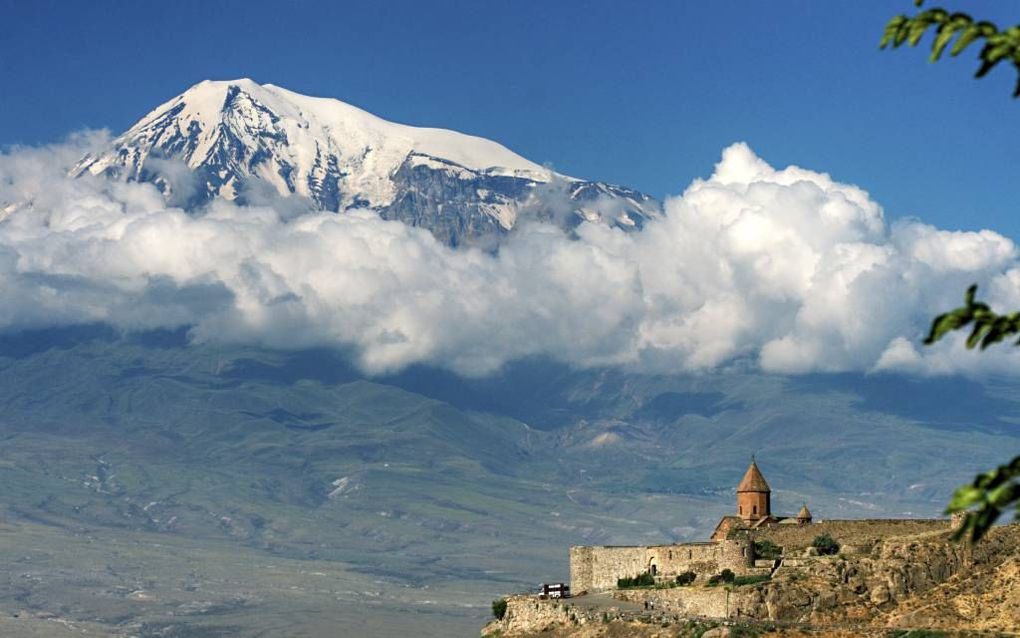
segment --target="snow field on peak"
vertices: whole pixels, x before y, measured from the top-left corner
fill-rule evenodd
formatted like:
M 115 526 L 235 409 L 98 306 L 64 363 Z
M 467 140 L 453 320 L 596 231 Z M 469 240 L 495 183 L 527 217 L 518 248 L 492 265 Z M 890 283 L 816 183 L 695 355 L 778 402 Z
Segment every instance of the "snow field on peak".
M 261 85 L 246 79 L 230 81 L 204 81 L 160 106 L 115 141 L 115 145 L 148 146 L 146 154 L 173 135 L 187 139 L 185 162 L 194 169 L 207 161 L 222 133 L 221 127 L 227 127 L 247 145 L 257 146 L 271 141 L 275 161 L 267 162 L 261 174 L 283 193 L 289 188 L 278 178 L 282 162 L 294 168 L 295 184 L 304 184 L 325 156 L 336 155 L 348 188 L 376 205 L 386 205 L 393 194 L 385 183 L 411 153 L 443 160 L 486 175 L 511 176 L 547 183 L 554 173 L 490 140 L 443 129 L 417 127 L 390 122 L 336 99 L 309 97 L 272 85 Z M 96 175 L 117 162 L 117 155 L 110 154 L 88 167 Z

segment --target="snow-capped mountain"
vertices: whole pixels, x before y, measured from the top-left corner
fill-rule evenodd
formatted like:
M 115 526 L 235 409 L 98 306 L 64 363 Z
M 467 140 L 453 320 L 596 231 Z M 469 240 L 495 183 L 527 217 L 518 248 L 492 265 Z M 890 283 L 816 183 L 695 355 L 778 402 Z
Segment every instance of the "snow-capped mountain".
M 83 158 L 73 172 L 155 183 L 174 203 L 193 208 L 216 196 L 250 202 L 268 187 L 277 194 L 302 196 L 321 209 L 340 212 L 353 208 L 372 208 L 385 217 L 430 229 L 440 240 L 456 245 L 512 228 L 523 210 L 560 218 L 568 225 L 595 218 L 627 228 L 639 227 L 659 210 L 657 201 L 632 189 L 563 176 L 519 156 L 497 142 L 448 130 L 416 127 L 393 123 L 335 99 L 307 97 L 275 86 L 243 79 L 232 81 L 204 81 L 155 109 L 100 152 Z M 197 181 L 178 179 L 184 165 L 198 177 Z

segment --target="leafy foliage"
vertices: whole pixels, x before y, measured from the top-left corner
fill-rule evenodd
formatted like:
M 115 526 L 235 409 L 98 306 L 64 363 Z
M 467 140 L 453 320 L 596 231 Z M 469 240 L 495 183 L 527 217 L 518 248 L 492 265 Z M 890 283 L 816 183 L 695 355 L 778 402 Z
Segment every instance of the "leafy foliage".
M 619 578 L 617 582 L 617 586 L 619 589 L 654 586 L 655 582 L 654 578 L 649 572 L 645 572 L 634 577 L 627 577 Z
M 754 542 L 754 552 L 755 556 L 765 559 L 773 560 L 778 558 L 782 555 L 783 549 L 782 547 L 778 546 L 769 539 L 766 539 Z
M 966 343 L 967 347 L 972 349 L 978 346 L 983 350 L 989 346 L 1020 334 L 1020 312 L 1014 312 L 1007 315 L 1000 315 L 991 310 L 987 304 L 975 301 L 977 286 L 972 284 L 966 292 L 963 306 L 942 314 L 934 319 L 928 335 L 924 341 L 925 345 L 932 345 L 948 333 L 974 324 Z M 1013 344 L 1020 345 L 1020 339 Z
M 975 542 L 981 539 L 1010 504 L 1016 504 L 1016 519 L 1020 519 L 1020 455 L 1009 463 L 977 476 L 972 483 L 957 489 L 947 509 L 947 513 L 966 512 L 965 519 L 954 536 L 959 539 L 965 536 Z M 975 301 L 977 286 L 973 284 L 966 292 L 963 306 L 942 314 L 934 319 L 928 336 L 924 342 L 927 346 L 933 344 L 950 332 L 972 326 L 971 332 L 966 342 L 967 347 L 972 349 L 979 346 L 983 350 L 989 346 L 1020 334 L 1020 312 L 1013 312 L 1007 315 L 1000 315 L 991 310 L 987 304 Z M 1013 344 L 1020 345 L 1020 338 Z
M 1020 521 L 1020 455 L 1009 463 L 977 476 L 972 483 L 958 488 L 947 508 L 947 513 L 966 512 L 962 525 L 955 534 L 955 538 L 959 539 L 965 536 L 976 542 L 983 537 L 1006 508 L 1015 503 L 1016 514 L 1015 518 Z
M 505 617 L 507 609 L 507 600 L 504 598 L 500 598 L 492 601 L 492 613 L 495 619 L 501 620 Z
M 735 577 L 731 584 L 736 586 L 751 585 L 769 581 L 772 577 L 768 574 L 751 574 L 753 575 L 739 576 Z
M 1001 31 L 994 23 L 985 20 L 975 21 L 970 15 L 960 12 L 950 13 L 941 7 L 923 11 L 914 16 L 898 15 L 888 21 L 879 48 L 897 48 L 905 44 L 916 46 L 931 27 L 935 32 L 930 58 L 932 62 L 939 60 L 951 42 L 950 55 L 957 56 L 978 40 L 985 42 L 978 56 L 981 63 L 975 75 L 981 78 L 1003 61 L 1011 62 L 1019 74 L 1013 97 L 1020 97 L 1020 24 Z M 963 523 L 954 536 L 958 539 L 968 535 L 972 542 L 980 540 L 1007 507 L 1016 503 L 1016 518 L 1020 521 L 1020 455 L 1009 463 L 977 476 L 971 484 L 958 488 L 947 509 L 947 513 L 966 512 Z M 974 324 L 965 345 L 971 349 L 979 346 L 983 350 L 989 346 L 1020 334 L 1020 311 L 1001 316 L 992 311 L 988 305 L 975 301 L 977 286 L 973 284 L 966 292 L 964 306 L 936 317 L 924 344 L 932 345 L 948 333 Z M 915 6 L 920 7 L 924 0 L 915 0 Z M 1020 345 L 1020 338 L 1013 344 Z
M 722 570 L 720 573 L 709 578 L 708 583 L 709 586 L 715 586 L 724 583 L 733 583 L 736 578 L 735 572 L 727 568 Z
M 921 12 L 914 16 L 900 15 L 893 17 L 888 23 L 880 43 L 880 48 L 897 48 L 905 44 L 915 47 L 933 26 L 935 35 L 929 60 L 933 62 L 939 60 L 948 46 L 950 55 L 957 56 L 977 41 L 983 41 L 984 45 L 979 53 L 980 65 L 974 77 L 981 78 L 1003 61 L 1011 62 L 1019 74 L 1013 97 L 1020 97 L 1020 25 L 1003 30 L 987 20 L 975 21 L 970 15 L 960 12 L 951 13 L 943 8 L 933 8 Z M 915 0 L 915 6 L 921 6 L 924 0 Z
M 676 576 L 675 580 L 676 584 L 683 586 L 690 585 L 696 580 L 697 574 L 691 571 L 686 571 Z
M 826 533 L 815 537 L 815 538 L 812 542 L 812 547 L 816 548 L 820 556 L 821 555 L 834 555 L 839 552 L 840 546 L 836 540 L 832 538 L 832 536 Z

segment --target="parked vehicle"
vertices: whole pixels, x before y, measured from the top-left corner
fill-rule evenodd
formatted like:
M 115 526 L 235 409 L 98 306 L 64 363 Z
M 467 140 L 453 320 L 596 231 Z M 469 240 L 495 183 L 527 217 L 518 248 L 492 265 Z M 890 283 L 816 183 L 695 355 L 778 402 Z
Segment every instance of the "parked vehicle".
M 562 583 L 554 583 L 550 584 L 544 583 L 540 585 L 539 592 L 539 599 L 554 599 L 567 598 L 571 597 L 569 585 Z

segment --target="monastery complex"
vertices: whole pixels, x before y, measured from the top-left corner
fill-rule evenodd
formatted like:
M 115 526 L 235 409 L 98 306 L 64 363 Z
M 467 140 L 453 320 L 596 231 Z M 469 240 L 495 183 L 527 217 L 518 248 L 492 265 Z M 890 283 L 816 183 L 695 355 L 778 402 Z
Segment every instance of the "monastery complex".
M 755 540 L 768 539 L 789 550 L 799 546 L 806 552 L 812 538 L 821 534 L 832 534 L 845 542 L 853 538 L 870 536 L 881 537 L 892 534 L 913 533 L 947 528 L 949 522 L 944 519 L 929 520 L 901 519 L 828 521 L 815 523 L 806 503 L 795 516 L 781 516 L 773 513 L 771 507 L 771 488 L 753 459 L 736 490 L 736 514 L 721 519 L 707 542 L 684 543 L 650 546 L 576 546 L 570 548 L 570 569 L 571 589 L 575 594 L 602 591 L 616 588 L 618 580 L 648 573 L 658 582 L 668 582 L 685 573 L 695 573 L 699 580 L 705 580 L 727 569 L 738 575 L 771 575 L 779 566 L 782 560 L 755 557 Z

